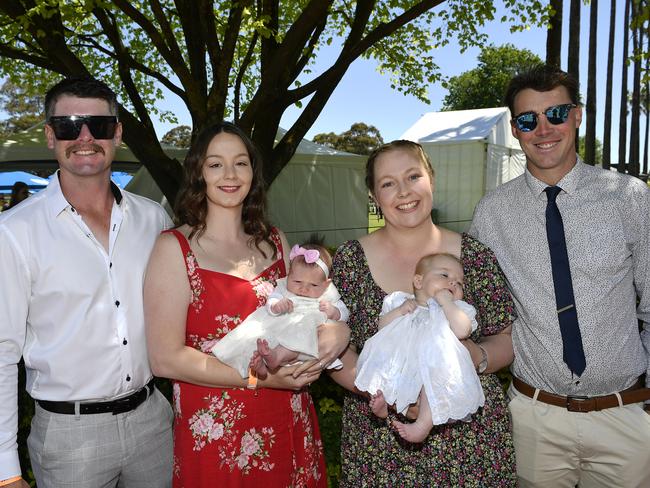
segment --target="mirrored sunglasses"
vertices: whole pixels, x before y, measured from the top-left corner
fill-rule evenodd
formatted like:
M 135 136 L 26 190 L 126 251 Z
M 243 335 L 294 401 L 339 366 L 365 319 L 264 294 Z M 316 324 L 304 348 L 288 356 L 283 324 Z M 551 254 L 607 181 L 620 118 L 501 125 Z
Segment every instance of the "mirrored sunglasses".
M 80 115 L 71 115 L 69 116 L 54 116 L 49 118 L 48 123 L 53 129 L 55 136 L 58 140 L 74 140 L 78 138 L 83 126 L 86 125 L 92 135 L 96 139 L 113 139 L 118 122 L 116 116 Z
M 538 122 L 538 116 L 543 114 L 551 125 L 559 125 L 565 123 L 567 120 L 571 109 L 577 107 L 577 105 L 572 103 L 549 106 L 545 111 L 537 113 L 532 111 L 519 114 L 512 118 L 513 125 L 519 130 L 523 132 L 529 132 L 536 129 Z

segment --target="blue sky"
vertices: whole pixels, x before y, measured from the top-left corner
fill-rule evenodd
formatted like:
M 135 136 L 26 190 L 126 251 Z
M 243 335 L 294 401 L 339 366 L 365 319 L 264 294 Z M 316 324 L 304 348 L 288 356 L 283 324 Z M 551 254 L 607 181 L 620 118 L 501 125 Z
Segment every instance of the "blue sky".
M 375 61 L 359 59 L 353 63 L 316 122 L 307 134 L 308 139 L 321 132 L 331 132 L 340 133 L 348 129 L 354 122 L 364 122 L 377 127 L 386 141 L 398 138 L 424 113 L 439 110 L 446 92 L 439 83 L 429 85 L 430 106 L 411 96 L 405 96 L 390 87 L 389 77 L 378 74 Z M 483 28 L 488 35 L 488 42 L 497 45 L 508 43 L 530 50 L 545 59 L 546 31 L 538 28 L 518 33 L 510 33 L 508 26 L 496 20 Z M 597 103 L 598 118 L 597 127 L 597 137 L 602 140 L 602 114 L 604 110 L 607 52 L 610 12 L 610 2 L 600 1 L 599 6 L 599 20 Z M 453 76 L 475 67 L 480 48 L 472 48 L 461 54 L 457 44 L 451 44 L 434 52 L 436 62 L 445 76 Z M 581 43 L 581 91 L 584 99 L 586 95 L 586 82 L 588 58 L 588 35 L 590 6 L 583 5 L 581 15 L 582 22 Z M 171 94 L 163 103 L 166 108 L 170 108 L 178 115 L 180 123 L 189 124 L 189 118 L 182 104 L 175 103 Z M 620 90 L 620 81 L 616 79 L 620 70 L 620 58 L 614 66 L 614 94 L 613 113 L 618 117 Z M 625 1 L 617 0 L 617 16 L 616 49 L 619 54 L 622 49 L 622 30 L 620 25 Z M 566 54 L 568 39 L 568 1 L 565 1 L 563 36 L 563 68 L 566 68 Z M 288 128 L 298 116 L 299 108 L 291 107 L 284 115 L 281 125 Z M 325 63 L 336 53 L 326 50 L 314 69 L 315 73 L 330 65 Z M 159 123 L 156 127 L 159 137 L 163 135 L 172 125 Z M 612 159 L 617 160 L 618 135 L 613 138 Z M 499 7 L 495 18 L 499 19 L 504 12 L 502 4 L 498 2 Z M 584 135 L 584 122 L 580 132 Z M 631 83 L 632 73 L 630 69 L 629 78 Z

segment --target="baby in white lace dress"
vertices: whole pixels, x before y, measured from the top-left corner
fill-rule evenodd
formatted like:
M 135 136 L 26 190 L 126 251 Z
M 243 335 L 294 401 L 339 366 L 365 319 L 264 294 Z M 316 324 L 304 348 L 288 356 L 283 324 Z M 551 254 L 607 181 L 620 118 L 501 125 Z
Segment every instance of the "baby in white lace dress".
M 393 422 L 394 427 L 403 438 L 410 442 L 423 442 L 433 426 L 455 420 L 465 420 L 485 403 L 484 394 L 469 353 L 459 340 L 467 338 L 477 328 L 476 309 L 463 301 L 463 269 L 459 260 L 451 254 L 432 254 L 424 257 L 418 262 L 413 280 L 415 295 L 396 291 L 385 297 L 379 320 L 379 331 L 365 343 L 357 362 L 356 387 L 371 394 L 370 406 L 375 415 L 385 419 L 388 413 L 387 406 L 394 404 L 398 412 L 405 413 L 409 406 L 419 400 L 419 415 L 414 423 Z
M 281 366 L 318 357 L 318 326 L 330 320 L 345 322 L 349 317 L 349 312 L 329 276 L 331 257 L 326 248 L 318 244 L 307 243 L 293 246 L 290 253 L 290 268 L 287 277 L 278 279 L 274 290 L 268 298 L 265 307 L 260 307 L 252 313 L 238 326 L 219 341 L 212 349 L 213 354 L 221 361 L 236 369 L 245 379 L 252 370 L 259 377 L 264 378 L 269 370 L 274 371 Z M 339 369 L 343 365 L 337 358 L 327 369 Z

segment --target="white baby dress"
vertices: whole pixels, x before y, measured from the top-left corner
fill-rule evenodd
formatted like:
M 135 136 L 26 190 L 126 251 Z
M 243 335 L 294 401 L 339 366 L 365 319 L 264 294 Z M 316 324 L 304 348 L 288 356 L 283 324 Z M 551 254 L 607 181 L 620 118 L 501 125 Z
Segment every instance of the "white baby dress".
M 271 349 L 280 345 L 290 350 L 301 353 L 299 360 L 313 359 L 318 357 L 318 326 L 328 321 L 327 315 L 319 310 L 319 302 L 324 300 L 330 302 L 338 308 L 343 309 L 341 321 L 347 321 L 347 309 L 340 299 L 340 294 L 334 285 L 330 283 L 324 293 L 318 298 L 303 297 L 294 294 L 286 289 L 286 278 L 278 279 L 273 295 L 289 298 L 293 303 L 293 312 L 273 316 L 265 307 L 258 308 L 233 330 L 220 340 L 212 349 L 212 353 L 221 361 L 237 370 L 243 378 L 248 377 L 249 365 L 253 352 L 257 350 L 257 338 L 265 339 Z M 328 367 L 332 369 L 340 369 L 342 363 L 337 359 Z
M 482 387 L 469 353 L 452 331 L 441 307 L 434 299 L 429 299 L 426 307 L 420 306 L 413 312 L 400 316 L 382 328 L 366 342 L 358 358 L 355 385 L 359 390 L 374 394 L 381 389 L 388 404 L 395 404 L 397 412 L 405 413 L 411 403 L 415 403 L 423 386 L 430 406 L 434 426 L 454 420 L 463 420 L 483 405 L 485 400 Z M 381 315 L 386 314 L 414 296 L 403 292 L 396 292 L 388 295 L 384 300 Z M 472 319 L 472 331 L 477 328 L 475 308 L 460 299 L 454 302 Z

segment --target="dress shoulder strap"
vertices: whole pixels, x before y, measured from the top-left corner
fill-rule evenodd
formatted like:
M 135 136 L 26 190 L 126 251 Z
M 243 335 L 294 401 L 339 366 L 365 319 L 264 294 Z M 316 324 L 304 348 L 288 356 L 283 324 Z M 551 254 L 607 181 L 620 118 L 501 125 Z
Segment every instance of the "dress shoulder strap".
M 162 232 L 163 233 L 169 233 L 175 236 L 179 243 L 182 253 L 187 271 L 188 271 L 188 276 L 191 275 L 198 266 L 194 255 L 187 239 L 181 232 L 176 229 L 169 229 Z
M 282 241 L 278 230 L 275 226 L 271 228 L 270 238 L 275 245 L 276 246 L 277 254 L 277 260 L 279 260 L 283 259 L 283 252 Z

